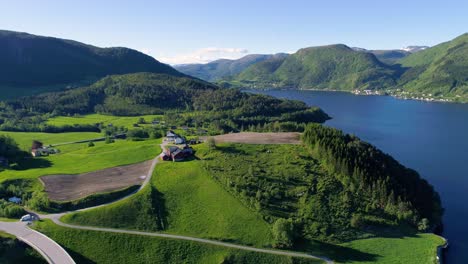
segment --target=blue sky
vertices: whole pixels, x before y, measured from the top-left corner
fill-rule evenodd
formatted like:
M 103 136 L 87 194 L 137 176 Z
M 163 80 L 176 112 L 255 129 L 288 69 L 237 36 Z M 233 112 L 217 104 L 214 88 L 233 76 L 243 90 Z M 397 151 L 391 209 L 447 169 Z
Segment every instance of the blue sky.
M 388 1 L 368 0 L 340 1 L 334 0 L 318 1 L 294 0 L 280 1 L 248 0 L 226 1 L 202 0 L 192 1 L 168 0 L 164 1 L 82 0 L 78 1 L 58 0 L 27 1 L 19 0 L 0 0 L 0 29 L 20 31 L 43 35 L 72 39 L 102 47 L 117 46 L 125 46 L 145 52 L 162 61 L 172 63 L 206 62 L 220 57 L 235 58 L 251 53 L 293 52 L 302 47 L 339 43 L 370 49 L 391 49 L 411 45 L 433 45 L 453 38 L 468 31 L 468 1 L 459 1 L 448 0 L 440 1 L 400 0 Z

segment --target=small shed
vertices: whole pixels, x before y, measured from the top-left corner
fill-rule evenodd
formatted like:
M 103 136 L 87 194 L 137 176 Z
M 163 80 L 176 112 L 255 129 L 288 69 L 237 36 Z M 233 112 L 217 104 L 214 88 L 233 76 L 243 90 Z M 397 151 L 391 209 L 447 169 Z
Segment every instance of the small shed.
M 21 198 L 15 196 L 10 198 L 9 197 L 8 201 L 16 204 L 20 204 L 22 200 Z

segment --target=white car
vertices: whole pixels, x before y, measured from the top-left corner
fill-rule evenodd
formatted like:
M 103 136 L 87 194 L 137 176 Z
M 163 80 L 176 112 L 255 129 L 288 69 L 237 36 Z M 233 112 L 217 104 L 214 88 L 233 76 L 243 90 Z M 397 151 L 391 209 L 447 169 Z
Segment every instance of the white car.
M 22 216 L 20 220 L 22 222 L 30 222 L 36 220 L 36 217 L 35 216 L 30 214 L 25 214 L 27 215 Z

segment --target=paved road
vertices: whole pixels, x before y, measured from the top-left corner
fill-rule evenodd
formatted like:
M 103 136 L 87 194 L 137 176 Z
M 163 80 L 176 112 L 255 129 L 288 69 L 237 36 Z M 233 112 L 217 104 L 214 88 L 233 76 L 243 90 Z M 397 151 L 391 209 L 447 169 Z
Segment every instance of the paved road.
M 0 230 L 4 231 L 11 234 L 15 236 L 20 240 L 26 243 L 32 247 L 42 255 L 49 263 L 54 264 L 75 264 L 74 260 L 70 256 L 64 249 L 53 240 L 46 236 L 36 231 L 29 228 L 25 222 L 0 222 Z
M 84 230 L 106 232 L 139 235 L 174 239 L 191 241 L 219 246 L 256 252 L 279 255 L 312 259 L 320 259 L 330 264 L 334 263 L 331 259 L 300 252 L 285 251 L 269 249 L 264 249 L 229 243 L 219 241 L 186 236 L 161 233 L 146 232 L 129 230 L 96 227 L 86 226 L 72 225 L 61 222 L 60 218 L 64 215 L 71 212 L 64 212 L 66 213 L 42 215 L 44 214 L 38 214 L 41 219 L 50 219 L 58 225 L 69 228 Z M 3 230 L 16 236 L 24 241 L 40 252 L 50 263 L 59 263 L 63 264 L 74 263 L 70 256 L 66 252 L 65 250 L 52 240 L 38 232 L 30 229 L 24 224 L 19 222 L 11 223 L 0 222 L 0 229 L 4 228 Z M 141 190 L 148 184 L 156 166 L 160 160 L 158 155 L 153 161 L 149 171 L 145 180 L 139 189 L 134 193 L 120 199 L 121 200 L 133 195 Z M 17 229 L 19 234 L 34 234 L 30 236 L 28 235 L 25 238 L 34 237 L 34 239 L 29 239 L 29 243 L 20 236 L 15 234 Z M 78 210 L 76 211 L 85 211 L 104 206 L 116 202 L 117 201 L 92 207 Z M 161 144 L 162 149 L 166 143 Z

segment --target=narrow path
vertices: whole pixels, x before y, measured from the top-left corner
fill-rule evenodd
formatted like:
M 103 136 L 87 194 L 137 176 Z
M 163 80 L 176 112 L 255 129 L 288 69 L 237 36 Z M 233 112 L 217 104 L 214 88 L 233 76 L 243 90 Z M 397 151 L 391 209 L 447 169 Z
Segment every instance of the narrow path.
M 85 226 L 73 225 L 64 223 L 59 220 L 59 218 L 54 217 L 50 219 L 56 224 L 60 226 L 70 228 L 84 230 L 116 233 L 138 235 L 157 237 L 191 241 L 225 247 L 249 251 L 294 257 L 298 257 L 312 259 L 322 260 L 330 264 L 335 263 L 328 258 L 299 252 L 285 251 L 269 249 L 258 248 L 247 246 L 223 242 L 219 241 L 200 238 L 187 236 L 168 234 L 164 233 L 146 232 L 129 230 L 109 228 L 105 228 Z
M 331 259 L 300 252 L 284 251 L 279 250 L 258 248 L 236 244 L 229 243 L 213 240 L 187 236 L 168 234 L 164 233 L 146 232 L 130 230 L 97 227 L 74 225 L 64 223 L 59 220 L 64 215 L 73 212 L 63 212 L 65 213 L 53 214 L 37 214 L 42 219 L 50 219 L 56 224 L 60 226 L 74 229 L 116 233 L 148 236 L 165 238 L 192 241 L 207 244 L 243 250 L 262 253 L 304 258 L 321 260 L 329 264 L 335 263 Z M 24 224 L 20 222 L 14 222 L 15 225 L 7 228 L 6 232 L 17 235 L 9 231 L 15 229 L 21 224 L 23 225 L 22 233 L 26 229 L 30 232 L 34 232 L 46 238 L 51 241 L 61 249 L 53 248 L 51 244 L 43 241 L 36 240 L 30 241 L 32 247 L 37 249 L 38 245 L 42 246 L 45 256 L 50 256 L 45 258 L 51 263 L 62 263 L 66 264 L 74 262 L 64 249 L 59 246 L 56 242 L 36 231 L 30 229 Z M 105 206 L 127 198 L 134 195 L 142 190 L 150 181 L 152 175 L 157 164 L 160 163 L 159 154 L 153 161 L 146 177 L 145 180 L 137 191 L 122 198 L 112 202 L 74 211 L 75 212 L 85 211 Z M 55 256 L 56 251 L 63 251 L 68 257 L 70 262 L 63 261 L 66 257 L 62 255 Z M 167 142 L 163 142 L 160 146 L 163 149 Z M 8 223 L 0 222 L 0 229 L 2 229 L 2 224 L 10 224 Z M 39 249 L 37 250 L 42 254 L 43 254 Z M 29 244 L 25 239 L 24 241 Z

